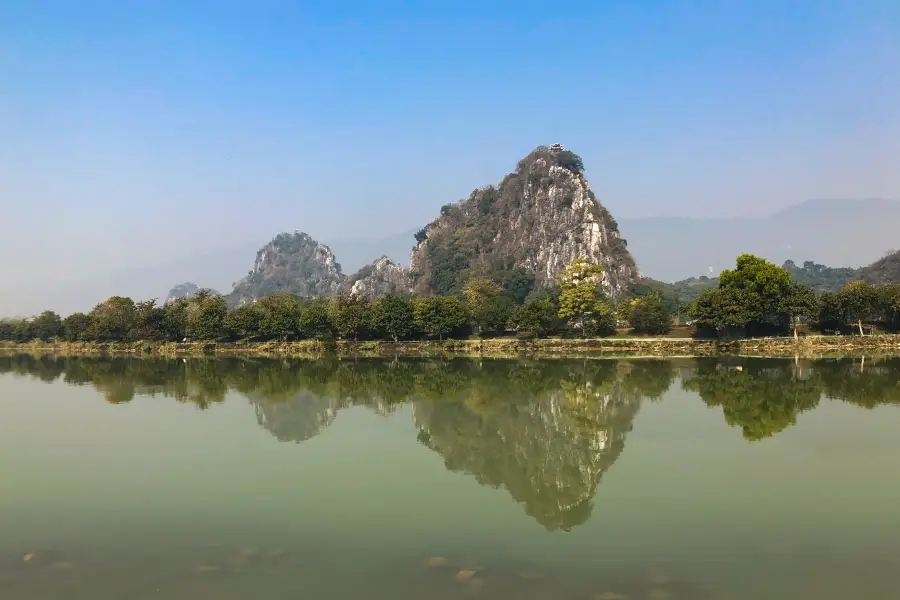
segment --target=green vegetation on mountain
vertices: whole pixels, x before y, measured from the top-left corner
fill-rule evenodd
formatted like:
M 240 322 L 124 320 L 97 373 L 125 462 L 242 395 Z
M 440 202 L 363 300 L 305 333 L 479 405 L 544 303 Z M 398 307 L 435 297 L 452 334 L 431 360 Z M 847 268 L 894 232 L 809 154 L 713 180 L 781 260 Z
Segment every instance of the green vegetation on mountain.
M 344 281 L 340 265 L 336 261 L 330 248 L 318 242 L 305 233 L 295 232 L 280 234 L 258 251 L 253 268 L 244 278 L 235 284 L 233 291 L 227 299 L 232 306 L 276 293 L 283 293 L 303 297 L 314 297 L 338 294 Z
M 410 271 L 415 292 L 422 294 L 458 295 L 471 277 L 485 276 L 501 283 L 509 295 L 521 303 L 533 288 L 553 285 L 558 275 L 574 259 L 583 257 L 604 268 L 602 282 L 608 293 L 619 294 L 638 277 L 635 264 L 618 232 L 618 226 L 607 210 L 598 203 L 583 174 L 584 165 L 577 155 L 559 146 L 547 147 L 541 146 L 519 162 L 516 171 L 508 175 L 497 185 L 474 190 L 467 199 L 441 207 L 439 217 L 415 235 L 417 244 L 412 253 Z
M 896 283 L 900 283 L 900 251 L 893 251 L 871 264 L 859 270 L 859 278 L 871 284 Z
M 846 268 L 833 268 L 806 260 L 800 268 L 792 260 L 788 260 L 782 266 L 790 275 L 794 281 L 806 285 L 819 292 L 832 291 L 837 291 L 851 281 L 862 279 L 860 269 Z

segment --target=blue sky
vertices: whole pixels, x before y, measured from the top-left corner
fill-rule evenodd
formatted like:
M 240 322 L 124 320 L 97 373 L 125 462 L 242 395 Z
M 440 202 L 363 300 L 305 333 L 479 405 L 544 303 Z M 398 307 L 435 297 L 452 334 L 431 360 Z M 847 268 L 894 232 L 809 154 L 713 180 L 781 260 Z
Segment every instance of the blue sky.
M 425 224 L 442 204 L 499 179 L 533 146 L 560 141 L 582 155 L 597 197 L 619 218 L 657 215 L 718 216 L 765 214 L 812 197 L 900 197 L 900 76 L 900 2 L 831 0 L 680 2 L 385 1 L 379 2 L 79 1 L 10 0 L 0 5 L 0 213 L 5 224 L 0 259 L 11 273 L 1 285 L 30 290 L 97 276 L 107 270 L 163 263 L 174 258 L 268 239 L 280 230 L 302 229 L 323 240 L 380 237 Z

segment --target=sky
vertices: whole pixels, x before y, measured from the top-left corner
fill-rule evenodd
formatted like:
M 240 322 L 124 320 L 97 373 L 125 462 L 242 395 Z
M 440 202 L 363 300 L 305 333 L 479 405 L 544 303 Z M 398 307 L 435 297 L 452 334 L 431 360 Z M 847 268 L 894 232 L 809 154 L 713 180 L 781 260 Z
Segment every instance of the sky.
M 434 218 L 440 205 L 465 197 L 473 188 L 496 182 L 536 145 L 560 142 L 581 155 L 594 193 L 617 219 L 674 215 L 700 217 L 761 216 L 810 198 L 900 198 L 900 4 L 894 0 L 602 1 L 453 1 L 128 1 L 8 0 L 0 4 L 0 260 L 0 315 L 38 309 L 41 293 L 120 272 L 163 265 L 192 256 L 263 243 L 280 231 L 300 229 L 321 240 L 374 239 L 419 227 Z

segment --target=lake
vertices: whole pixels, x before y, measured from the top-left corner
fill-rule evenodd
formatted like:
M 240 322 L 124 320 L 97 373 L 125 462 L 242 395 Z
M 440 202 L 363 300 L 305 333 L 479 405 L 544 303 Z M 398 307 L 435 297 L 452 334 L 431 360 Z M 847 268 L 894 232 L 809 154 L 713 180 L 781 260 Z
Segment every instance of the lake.
M 454 598 L 626 600 L 900 599 L 900 359 L 771 360 L 767 359 L 404 360 L 106 359 L 0 356 L 0 599 L 449 599 Z

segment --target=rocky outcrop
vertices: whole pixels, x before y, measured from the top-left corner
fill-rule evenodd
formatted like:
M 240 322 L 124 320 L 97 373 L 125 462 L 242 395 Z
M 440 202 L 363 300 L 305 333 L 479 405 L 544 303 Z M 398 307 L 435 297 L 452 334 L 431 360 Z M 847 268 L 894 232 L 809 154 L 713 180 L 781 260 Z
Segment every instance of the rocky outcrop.
M 467 276 L 481 274 L 500 279 L 513 269 L 533 272 L 536 286 L 552 286 L 556 277 L 575 257 L 586 257 L 607 267 L 602 281 L 610 293 L 621 292 L 640 275 L 612 216 L 597 200 L 583 174 L 581 158 L 557 145 L 552 147 L 539 147 L 518 163 L 516 171 L 506 176 L 498 186 L 490 186 L 473 191 L 467 200 L 441 207 L 441 216 L 417 234 L 418 244 L 412 252 L 410 269 L 416 293 L 448 294 L 457 292 Z
M 331 249 L 315 240 L 305 233 L 296 231 L 292 234 L 282 233 L 258 251 L 253 268 L 244 279 L 235 284 L 233 292 L 229 297 L 230 304 L 235 305 L 275 293 L 287 293 L 303 297 L 311 297 L 333 295 L 340 291 L 345 279 Z
M 186 282 L 172 287 L 168 294 L 165 302 L 168 303 L 183 298 L 189 298 L 195 295 L 201 288 L 192 282 Z M 208 290 L 211 295 L 220 296 L 221 294 L 215 290 Z
M 396 293 L 410 293 L 412 289 L 412 281 L 408 269 L 390 260 L 387 256 L 383 256 L 372 263 L 364 267 L 348 278 L 345 288 L 351 295 L 373 299 Z

